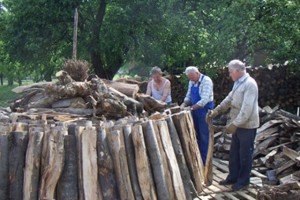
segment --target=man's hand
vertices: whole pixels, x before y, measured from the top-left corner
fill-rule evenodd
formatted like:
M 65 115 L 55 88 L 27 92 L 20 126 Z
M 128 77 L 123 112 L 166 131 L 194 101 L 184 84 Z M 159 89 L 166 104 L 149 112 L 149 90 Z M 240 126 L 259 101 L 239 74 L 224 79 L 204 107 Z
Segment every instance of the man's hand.
M 231 124 L 226 125 L 226 132 L 230 134 L 235 134 L 237 129 L 237 128 L 233 123 L 229 123 Z
M 183 102 L 180 106 L 180 107 L 182 110 L 186 107 L 188 106 L 186 102 Z

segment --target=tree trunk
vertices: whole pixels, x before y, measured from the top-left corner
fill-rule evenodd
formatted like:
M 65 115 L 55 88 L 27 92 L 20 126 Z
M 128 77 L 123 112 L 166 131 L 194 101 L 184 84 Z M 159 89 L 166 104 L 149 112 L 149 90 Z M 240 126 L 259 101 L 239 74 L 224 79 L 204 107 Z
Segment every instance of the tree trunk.
M 76 139 L 75 135 L 70 135 L 70 132 L 68 131 L 69 135 L 65 135 L 64 138 L 64 144 L 65 158 L 64 167 L 62 173 L 62 174 L 58 183 L 57 192 L 57 199 L 60 200 L 78 200 L 79 197 L 78 192 L 78 166 L 76 144 Z
M 30 200 L 34 200 L 38 199 L 38 194 L 40 175 L 40 167 L 42 151 L 43 140 L 44 132 L 34 128 L 35 127 L 31 127 L 29 130 L 29 139 L 26 156 L 26 160 L 24 174 L 23 198 L 23 199 Z
M 97 130 L 97 142 L 98 164 L 98 169 L 99 180 L 102 192 L 103 198 L 103 199 L 108 200 L 113 200 L 120 199 L 119 196 L 114 168 L 112 157 L 109 149 L 107 135 L 105 128 L 99 127 Z
M 151 171 L 150 163 L 147 156 L 147 152 L 143 134 L 142 126 L 140 125 L 135 125 L 134 127 L 133 125 L 132 136 L 134 145 L 135 155 L 135 162 L 137 170 L 139 183 L 141 190 L 142 195 L 144 200 L 156 200 L 157 198 L 155 190 L 155 188 Z
M 4 199 L 2 200 L 8 199 L 9 193 L 9 152 L 9 144 L 8 135 L 1 135 L 0 133 L 0 178 L 0 199 Z

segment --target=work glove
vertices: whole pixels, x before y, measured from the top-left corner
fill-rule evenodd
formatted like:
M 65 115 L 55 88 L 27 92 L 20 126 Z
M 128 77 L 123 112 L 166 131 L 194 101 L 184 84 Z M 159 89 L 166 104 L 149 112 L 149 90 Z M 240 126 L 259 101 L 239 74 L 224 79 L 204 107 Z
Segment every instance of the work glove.
M 186 108 L 185 107 L 189 106 L 187 102 L 183 102 L 180 106 L 180 107 L 182 110 Z
M 216 109 L 212 110 L 208 110 L 207 114 L 206 115 L 206 123 L 208 123 L 208 120 L 211 119 L 212 119 L 219 115 L 219 111 L 218 106 Z
M 225 128 L 227 133 L 231 134 L 235 134 L 237 129 L 237 127 L 232 123 L 229 124 L 225 126 L 227 127 Z

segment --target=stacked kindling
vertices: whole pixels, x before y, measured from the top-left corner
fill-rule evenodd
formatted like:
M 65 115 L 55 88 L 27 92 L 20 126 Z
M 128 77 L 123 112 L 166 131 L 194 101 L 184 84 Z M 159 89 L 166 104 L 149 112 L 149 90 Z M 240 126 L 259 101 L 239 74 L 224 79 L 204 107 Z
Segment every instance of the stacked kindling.
M 190 112 L 184 111 L 171 115 L 167 115 L 163 118 L 156 120 L 142 119 L 144 120 L 133 119 L 113 122 L 94 121 L 58 122 L 44 116 L 29 116 L 37 120 L 28 120 L 14 119 L 15 122 L 6 125 L 2 124 L 0 132 L 0 199 L 28 199 L 32 200 L 43 199 L 86 200 L 109 199 L 192 199 L 195 194 L 202 191 L 203 183 L 205 178 L 203 165 L 196 141 L 196 137 Z

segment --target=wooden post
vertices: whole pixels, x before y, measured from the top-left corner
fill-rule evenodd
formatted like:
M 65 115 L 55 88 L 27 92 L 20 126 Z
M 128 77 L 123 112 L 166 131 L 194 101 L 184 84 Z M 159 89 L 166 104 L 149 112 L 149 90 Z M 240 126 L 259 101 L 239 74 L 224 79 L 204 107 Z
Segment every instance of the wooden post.
M 29 130 L 29 140 L 26 155 L 26 160 L 24 174 L 23 198 L 24 199 L 30 200 L 34 200 L 38 199 L 39 184 L 40 174 L 40 167 L 42 151 L 43 140 L 44 132 L 43 128 L 37 127 L 30 127 Z
M 188 168 L 190 172 L 191 177 L 195 185 L 197 191 L 200 192 L 203 190 L 203 186 L 204 178 L 203 173 L 204 169 L 203 164 L 197 142 L 196 135 L 192 118 L 191 113 L 188 111 L 184 111 L 177 114 L 177 113 L 172 116 L 174 123 L 181 141 Z
M 76 60 L 77 58 L 77 35 L 78 19 L 78 10 L 79 9 L 75 8 L 74 19 L 73 37 L 73 59 Z
M 115 175 L 113 162 L 111 154 L 109 149 L 108 142 L 107 134 L 105 129 L 101 127 L 97 127 L 97 143 L 98 165 L 98 170 L 99 180 L 100 186 L 102 191 L 103 199 L 108 200 L 112 200 L 119 199 L 119 194 L 117 186 L 116 176 Z
M 171 116 L 169 116 L 166 120 L 167 122 L 170 135 L 172 143 L 176 157 L 180 172 L 183 182 L 185 190 L 186 199 L 188 200 L 192 200 L 193 199 L 191 194 L 192 192 L 195 197 L 197 194 L 197 193 L 191 178 L 189 171 L 187 167 L 186 161 L 184 156 L 183 151 L 179 137 L 177 131 L 175 127 Z
M 126 155 L 128 160 L 128 165 L 130 176 L 132 187 L 136 200 L 143 200 L 142 195 L 138 180 L 137 174 L 137 170 L 135 162 L 135 155 L 133 142 L 132 137 L 132 130 L 131 125 L 127 125 L 123 127 L 124 139 L 126 151 Z
M 212 161 L 213 157 L 214 139 L 214 131 L 213 127 L 212 120 L 213 119 L 209 118 L 207 124 L 208 122 L 209 132 L 209 143 L 208 150 L 205 167 L 204 173 L 205 183 L 207 185 L 211 185 L 213 180 L 213 165 Z
M 77 143 L 78 151 L 78 159 L 79 163 L 78 168 L 79 180 L 79 184 L 80 200 L 93 199 L 102 200 L 102 195 L 99 184 L 98 180 L 97 149 L 97 136 L 95 127 L 92 127 L 92 122 L 87 121 L 85 126 L 81 126 L 77 127 L 76 132 Z
M 23 169 L 25 165 L 25 161 L 26 149 L 28 142 L 28 136 L 27 132 L 11 132 L 10 135 L 10 139 L 9 160 L 9 178 L 10 182 L 9 191 L 9 199 L 12 200 L 19 200 L 23 198 L 23 181 L 24 173 Z
M 76 144 L 76 139 L 75 135 L 65 135 L 64 138 L 64 144 L 65 160 L 63 170 L 60 178 L 58 183 L 57 192 L 57 200 L 78 200 L 79 196 L 78 187 L 78 166 Z M 69 130 L 68 133 L 70 133 Z
M 157 198 L 151 170 L 150 163 L 147 156 L 147 152 L 143 134 L 142 126 L 138 124 L 137 124 L 133 126 L 132 132 L 133 144 L 134 142 L 135 158 L 136 156 L 135 162 L 137 170 L 139 183 L 141 190 L 142 195 L 144 200 L 156 200 Z
M 64 160 L 64 134 L 66 130 L 62 127 L 50 127 L 50 125 L 45 125 L 45 134 L 43 143 L 42 156 L 42 165 L 40 185 L 39 198 L 42 199 L 55 199 L 55 190 L 63 168 Z
M 113 159 L 114 167 L 116 174 L 119 191 L 120 197 L 121 200 L 125 200 L 129 199 L 135 200 L 134 195 L 132 189 L 130 178 L 126 157 L 124 142 L 121 141 L 121 136 L 122 134 L 120 130 L 114 130 L 109 133 L 109 138 L 108 136 L 110 149 L 111 150 Z
M 0 178 L 0 199 L 10 199 L 8 198 L 9 194 L 9 166 L 8 168 L 9 162 L 9 148 L 8 135 L 4 134 L 0 134 Z
M 150 159 L 151 166 L 153 171 L 155 185 L 156 187 L 157 195 L 158 199 L 170 199 L 170 194 L 169 194 L 167 182 L 165 178 L 165 174 L 163 166 L 163 163 L 159 147 L 154 128 L 153 123 L 150 119 L 149 121 L 147 121 L 142 124 L 143 128 L 143 132 L 145 140 L 146 147 L 148 151 Z
M 178 200 L 185 199 L 186 199 L 186 197 L 183 183 L 178 164 L 176 158 L 175 153 L 173 148 L 167 123 L 165 120 L 158 120 L 157 123 L 162 143 L 163 148 L 166 155 L 167 162 L 168 166 L 168 170 L 170 173 L 172 181 L 172 184 L 174 192 L 174 199 Z

